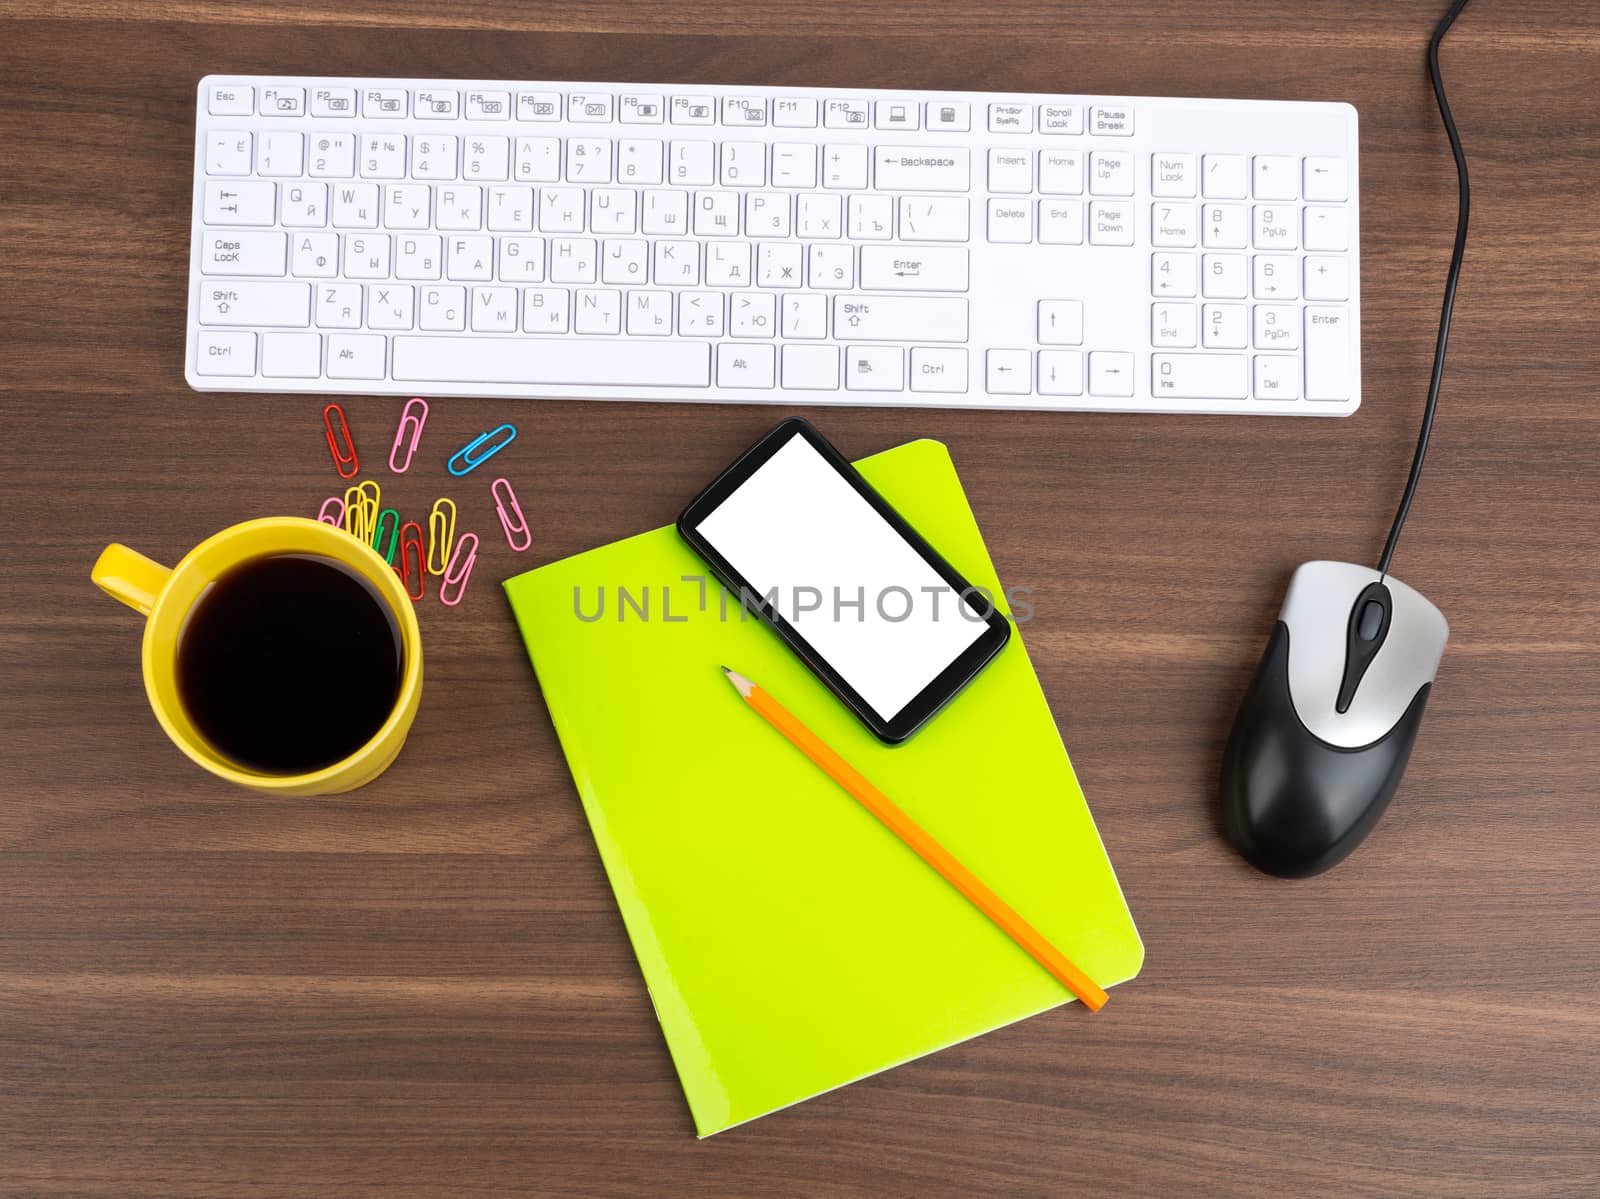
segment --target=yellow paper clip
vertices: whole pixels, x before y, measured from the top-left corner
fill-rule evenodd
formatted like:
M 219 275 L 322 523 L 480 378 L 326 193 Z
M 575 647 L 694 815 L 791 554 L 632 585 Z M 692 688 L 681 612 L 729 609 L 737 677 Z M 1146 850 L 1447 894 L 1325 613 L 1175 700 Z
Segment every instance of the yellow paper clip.
M 364 510 L 363 494 L 358 486 L 353 485 L 346 490 L 344 498 L 343 527 L 346 532 L 358 539 L 370 539 L 362 537 L 362 530 Z
M 378 529 L 381 494 L 381 486 L 375 480 L 363 480 L 357 484 L 361 514 L 360 531 L 357 538 L 371 544 Z
M 428 526 L 427 571 L 435 575 L 444 575 L 455 540 L 456 507 L 452 499 L 441 497 L 435 502 L 429 516 Z

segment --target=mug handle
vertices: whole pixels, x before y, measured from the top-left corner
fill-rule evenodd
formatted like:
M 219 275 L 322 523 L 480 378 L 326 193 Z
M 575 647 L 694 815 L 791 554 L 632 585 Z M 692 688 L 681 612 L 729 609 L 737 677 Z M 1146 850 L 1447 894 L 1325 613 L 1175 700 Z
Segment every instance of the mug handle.
M 92 581 L 106 592 L 145 616 L 150 614 L 172 571 L 124 545 L 114 542 L 101 553 L 91 572 Z

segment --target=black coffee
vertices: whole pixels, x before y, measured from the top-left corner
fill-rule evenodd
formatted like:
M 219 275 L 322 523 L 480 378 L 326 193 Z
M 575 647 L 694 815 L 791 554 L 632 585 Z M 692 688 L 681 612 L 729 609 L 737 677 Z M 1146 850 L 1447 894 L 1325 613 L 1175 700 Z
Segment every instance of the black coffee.
M 402 677 L 403 646 L 398 625 L 385 601 L 364 578 L 330 557 L 286 554 L 248 562 L 220 576 L 194 606 L 180 635 L 177 664 L 181 701 L 198 730 L 217 751 L 240 766 L 263 773 L 300 774 L 329 766 L 356 751 L 380 729 L 394 708 Z

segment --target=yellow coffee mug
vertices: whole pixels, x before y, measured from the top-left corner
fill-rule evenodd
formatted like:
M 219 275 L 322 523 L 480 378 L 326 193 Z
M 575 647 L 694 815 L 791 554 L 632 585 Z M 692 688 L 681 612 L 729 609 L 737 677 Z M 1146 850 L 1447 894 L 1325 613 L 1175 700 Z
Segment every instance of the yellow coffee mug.
M 147 617 L 142 650 L 142 672 L 147 695 L 161 727 L 186 755 L 214 775 L 234 783 L 277 794 L 306 796 L 350 791 L 378 777 L 398 756 L 419 706 L 422 684 L 422 649 L 416 613 L 395 570 L 370 546 L 332 525 L 297 517 L 273 517 L 236 524 L 201 542 L 171 570 L 118 543 L 106 547 L 90 575 L 99 587 Z M 403 668 L 398 697 L 388 719 L 369 741 L 349 757 L 317 771 L 292 776 L 252 772 L 217 753 L 198 732 L 180 700 L 176 671 L 179 637 L 190 610 L 219 576 L 251 560 L 280 554 L 309 554 L 334 559 L 371 582 L 395 616 L 402 640 Z

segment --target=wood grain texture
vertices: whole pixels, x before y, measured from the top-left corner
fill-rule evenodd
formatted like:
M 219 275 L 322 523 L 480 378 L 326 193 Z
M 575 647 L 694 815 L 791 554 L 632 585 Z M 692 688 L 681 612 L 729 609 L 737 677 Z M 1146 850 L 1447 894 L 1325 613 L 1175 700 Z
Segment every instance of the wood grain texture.
M 1407 462 L 1423 395 L 1453 214 L 1453 175 L 1421 63 L 1438 3 L 854 2 L 327 4 L 0 0 L 0 417 L 0 1192 L 29 1196 L 866 1195 L 1593 1196 L 1600 1185 L 1600 549 L 1596 518 L 1600 121 L 1600 11 L 1555 0 L 1473 6 L 1446 47 L 1446 75 L 1474 168 L 1474 224 L 1434 453 L 1397 566 L 1451 618 L 1452 639 L 1402 796 L 1367 847 L 1327 878 L 1286 885 L 1249 872 L 1219 837 L 1214 784 L 1223 737 L 1293 567 L 1309 557 L 1375 558 Z M 927 435 L 949 443 L 1004 580 L 1033 588 L 1037 615 L 1024 632 L 1149 950 L 1145 971 L 1094 1018 L 1075 1008 L 1045 1015 L 699 1144 L 551 729 L 495 580 L 671 518 L 683 501 L 778 416 L 771 408 L 459 400 L 435 404 L 422 464 L 384 488 L 408 512 L 455 493 L 467 524 L 494 532 L 486 496 L 446 478 L 442 451 L 512 416 L 523 434 L 505 460 L 539 536 L 520 560 L 491 535 L 463 607 L 424 606 L 428 688 L 408 749 L 379 783 L 344 799 L 274 801 L 228 790 L 191 768 L 160 735 L 138 685 L 138 622 L 88 584 L 93 556 L 115 538 L 170 562 L 206 533 L 250 515 L 312 511 L 334 487 L 313 398 L 191 394 L 181 376 L 194 83 L 207 71 L 757 82 L 1353 100 L 1362 120 L 1365 406 L 1347 421 L 843 410 L 820 413 L 822 428 L 851 456 Z M 368 460 L 386 450 L 401 400 L 347 404 Z

